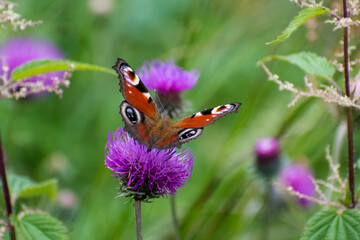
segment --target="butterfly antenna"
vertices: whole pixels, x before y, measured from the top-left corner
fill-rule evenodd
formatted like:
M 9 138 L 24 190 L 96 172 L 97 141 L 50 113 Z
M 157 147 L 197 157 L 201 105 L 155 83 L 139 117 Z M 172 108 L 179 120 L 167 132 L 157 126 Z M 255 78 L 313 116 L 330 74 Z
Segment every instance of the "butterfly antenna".
M 156 104 L 160 113 L 164 113 L 165 112 L 165 108 L 161 101 L 159 96 L 158 91 L 155 91 L 156 100 Z

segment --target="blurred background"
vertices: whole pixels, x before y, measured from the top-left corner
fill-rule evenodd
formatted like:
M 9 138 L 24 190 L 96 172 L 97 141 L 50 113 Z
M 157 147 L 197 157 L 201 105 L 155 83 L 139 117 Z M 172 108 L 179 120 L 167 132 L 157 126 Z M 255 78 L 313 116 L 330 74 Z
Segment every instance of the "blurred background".
M 286 107 L 293 97 L 289 92 L 279 92 L 276 84 L 267 81 L 267 76 L 257 62 L 266 56 L 273 54 L 288 54 L 303 51 L 313 51 L 320 55 L 330 55 L 341 36 L 340 32 L 333 33 L 330 25 L 314 22 L 300 28 L 287 42 L 267 47 L 265 43 L 275 39 L 299 10 L 291 1 L 240 0 L 202 0 L 198 1 L 182 0 L 169 1 L 161 0 L 65 0 L 59 1 L 29 0 L 19 2 L 16 11 L 27 19 L 44 21 L 39 25 L 19 32 L 3 31 L 0 37 L 1 43 L 12 37 L 33 37 L 46 39 L 59 47 L 66 59 L 111 67 L 119 56 L 136 69 L 146 60 L 173 58 L 176 64 L 188 70 L 197 69 L 202 71 L 197 85 L 182 96 L 193 104 L 185 116 L 200 110 L 231 102 L 243 102 L 238 114 L 232 114 L 209 126 L 197 140 L 189 142 L 186 146 L 192 148 L 195 158 L 192 176 L 187 185 L 177 193 L 177 208 L 180 225 L 180 234 L 183 239 L 299 239 L 305 223 L 319 208 L 315 206 L 304 209 L 290 198 L 278 192 L 276 198 L 282 198 L 268 211 L 263 211 L 266 204 L 266 186 L 270 182 L 259 176 L 254 167 L 254 146 L 257 139 L 264 137 L 277 137 L 280 141 L 282 156 L 289 163 L 298 162 L 312 168 L 316 178 L 325 178 L 329 171 L 325 157 L 325 147 L 332 144 L 341 119 L 336 114 L 336 109 L 316 99 L 302 100 L 293 108 Z M 117 185 L 109 170 L 104 167 L 104 148 L 109 130 L 114 131 L 122 124 L 118 106 L 123 99 L 120 93 L 117 78 L 108 74 L 94 72 L 78 71 L 73 74 L 69 88 L 65 89 L 62 99 L 53 94 L 41 97 L 16 101 L 4 99 L 0 101 L 0 128 L 3 144 L 7 154 L 9 170 L 37 181 L 55 177 L 59 179 L 59 194 L 57 202 L 53 203 L 46 199 L 39 199 L 53 215 L 62 220 L 69 229 L 71 239 L 136 239 L 133 201 L 124 198 L 116 199 Z M 144 239 L 174 239 L 169 198 L 160 198 L 142 206 Z M 295 67 L 275 61 L 269 64 L 272 71 L 298 86 L 303 86 L 303 72 Z

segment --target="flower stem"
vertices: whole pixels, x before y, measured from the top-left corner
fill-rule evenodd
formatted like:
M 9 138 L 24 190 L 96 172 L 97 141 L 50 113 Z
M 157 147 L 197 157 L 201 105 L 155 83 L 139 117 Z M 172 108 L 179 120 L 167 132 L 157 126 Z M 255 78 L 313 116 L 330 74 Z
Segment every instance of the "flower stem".
M 141 201 L 139 200 L 135 200 L 135 212 L 136 228 L 137 236 L 137 240 L 141 240 L 143 239 L 142 236 L 141 218 Z
M 176 212 L 176 208 L 175 195 L 170 195 L 171 208 L 172 218 L 175 234 L 175 240 L 180 240 L 179 227 L 179 225 Z
M 354 173 L 354 155 L 353 144 L 354 146 L 353 139 L 353 125 L 352 108 L 348 106 L 347 111 L 347 119 L 348 141 L 348 177 L 349 187 L 351 198 L 351 202 L 350 209 L 355 207 Z M 348 31 L 349 31 L 348 27 L 344 27 L 344 36 L 343 40 L 344 44 L 344 73 L 346 93 L 346 96 L 350 98 L 350 93 L 349 72 L 348 39 Z M 343 0 L 343 12 L 344 18 L 348 18 L 347 9 L 347 1 Z
M 267 181 L 266 186 L 266 192 L 264 198 L 263 214 L 262 223 L 261 239 L 266 240 L 270 239 L 269 238 L 270 227 L 271 221 L 270 222 L 271 216 L 271 215 L 270 211 L 272 207 L 271 197 L 272 191 L 272 181 Z
M 7 217 L 8 223 L 10 227 L 10 236 L 11 240 L 16 240 L 16 238 L 14 226 L 13 227 L 10 223 L 10 216 L 12 213 L 12 208 L 11 203 L 9 190 L 6 173 L 4 160 L 4 156 L 2 147 L 1 138 L 0 139 L 0 172 L 2 184 L 4 195 L 7 213 Z

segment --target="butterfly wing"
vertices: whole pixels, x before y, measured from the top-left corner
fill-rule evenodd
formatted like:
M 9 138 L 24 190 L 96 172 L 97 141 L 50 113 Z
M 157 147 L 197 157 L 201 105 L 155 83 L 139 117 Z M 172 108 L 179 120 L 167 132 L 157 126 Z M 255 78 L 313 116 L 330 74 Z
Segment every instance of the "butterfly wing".
M 143 83 L 126 61 L 122 59 L 118 58 L 116 63 L 113 67 L 118 74 L 120 89 L 120 91 L 123 95 L 125 99 L 120 106 L 120 113 L 122 116 L 125 126 L 125 130 L 130 133 L 130 135 L 143 145 L 149 146 L 150 135 L 150 130 L 159 119 L 159 115 L 153 102 L 152 97 Z
M 217 120 L 229 113 L 237 112 L 239 107 L 240 107 L 241 103 L 230 103 L 201 111 L 196 113 L 191 116 L 184 119 L 176 123 L 175 126 L 179 127 L 178 140 L 180 143 L 184 143 L 188 141 L 196 138 L 201 135 L 202 131 L 203 131 L 203 127 L 213 123 Z
M 158 119 L 159 117 L 155 105 L 151 96 L 148 90 L 132 68 L 131 68 L 127 62 L 120 58 L 118 58 L 116 63 L 113 67 L 118 74 L 120 90 L 124 97 L 126 101 L 142 113 L 148 117 L 154 119 Z
M 202 132 L 204 126 L 210 124 L 229 113 L 236 112 L 241 104 L 239 103 L 232 103 L 201 111 L 174 124 L 170 119 L 161 119 L 152 98 L 146 87 L 127 62 L 122 59 L 118 58 L 116 63 L 113 67 L 118 74 L 120 90 L 125 99 L 120 106 L 120 113 L 125 124 L 125 130 L 140 143 L 149 147 L 154 147 L 160 149 L 164 149 L 172 147 L 180 147 L 184 143 L 199 136 Z

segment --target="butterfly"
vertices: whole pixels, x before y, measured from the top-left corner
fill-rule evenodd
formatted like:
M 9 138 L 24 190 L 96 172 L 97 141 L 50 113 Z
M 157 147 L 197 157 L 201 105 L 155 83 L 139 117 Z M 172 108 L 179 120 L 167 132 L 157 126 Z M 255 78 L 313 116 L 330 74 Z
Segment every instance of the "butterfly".
M 229 113 L 236 112 L 241 104 L 236 102 L 219 106 L 201 111 L 175 123 L 169 118 L 165 118 L 161 117 L 147 88 L 127 62 L 118 57 L 116 64 L 112 67 L 117 72 L 119 80 L 120 90 L 125 100 L 120 104 L 120 113 L 123 119 L 125 125 L 124 130 L 126 131 L 141 144 L 150 148 L 163 149 L 175 147 L 180 148 L 182 144 L 196 138 L 202 134 L 203 127 L 213 123 L 217 120 Z

